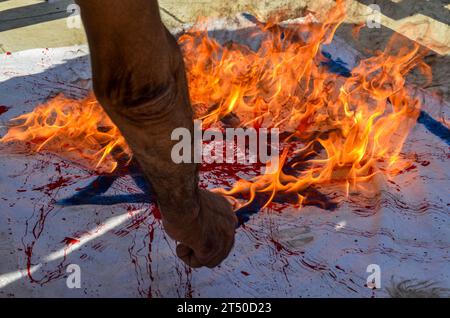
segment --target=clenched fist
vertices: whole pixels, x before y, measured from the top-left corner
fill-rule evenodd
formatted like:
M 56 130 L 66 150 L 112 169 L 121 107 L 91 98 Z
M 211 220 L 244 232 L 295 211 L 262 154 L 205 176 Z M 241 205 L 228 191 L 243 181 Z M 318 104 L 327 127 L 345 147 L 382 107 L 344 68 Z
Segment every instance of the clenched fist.
M 166 231 L 171 237 L 179 242 L 176 250 L 178 257 L 182 259 L 186 264 L 194 268 L 204 266 L 211 268 L 220 264 L 228 255 L 233 247 L 235 231 L 237 220 L 229 202 L 224 198 L 217 194 L 203 190 L 199 190 L 200 207 L 197 216 L 185 223 L 167 222 L 163 220 L 164 227 Z

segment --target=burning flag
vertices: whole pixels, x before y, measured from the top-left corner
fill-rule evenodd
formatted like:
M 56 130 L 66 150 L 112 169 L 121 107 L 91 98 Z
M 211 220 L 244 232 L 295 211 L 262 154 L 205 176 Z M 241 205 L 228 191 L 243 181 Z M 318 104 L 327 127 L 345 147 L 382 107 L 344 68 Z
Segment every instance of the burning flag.
M 222 44 L 210 37 L 198 24 L 179 38 L 185 59 L 192 104 L 197 118 L 202 119 L 205 126 L 222 127 L 222 121 L 229 116 L 238 117 L 241 127 L 268 128 L 278 127 L 283 133 L 283 151 L 278 166 L 268 166 L 266 173 L 249 180 L 240 180 L 230 189 L 215 189 L 231 198 L 241 195 L 250 203 L 259 192 L 268 195 L 267 206 L 278 194 L 295 194 L 300 205 L 305 198 L 303 191 L 311 186 L 341 185 L 345 191 L 371 191 L 369 183 L 376 175 L 393 176 L 407 165 L 400 155 L 403 144 L 420 113 L 420 101 L 410 94 L 405 85 L 406 75 L 417 67 L 430 77 L 429 67 L 422 61 L 423 53 L 416 44 L 408 45 L 396 38 L 391 40 L 384 52 L 378 52 L 372 57 L 363 60 L 345 77 L 333 73 L 326 65 L 327 59 L 320 50 L 323 45 L 331 43 L 337 28 L 345 19 L 344 2 L 337 0 L 337 5 L 324 15 L 321 23 L 310 20 L 306 23 L 282 25 L 276 20 L 258 24 L 259 30 L 252 36 L 263 35 L 257 49 L 235 42 Z M 74 100 L 59 96 L 38 107 L 32 112 L 13 119 L 12 126 L 1 142 L 28 142 L 35 151 L 48 151 L 53 152 L 100 172 L 111 172 L 131 159 L 132 154 L 124 139 L 92 95 L 80 100 Z

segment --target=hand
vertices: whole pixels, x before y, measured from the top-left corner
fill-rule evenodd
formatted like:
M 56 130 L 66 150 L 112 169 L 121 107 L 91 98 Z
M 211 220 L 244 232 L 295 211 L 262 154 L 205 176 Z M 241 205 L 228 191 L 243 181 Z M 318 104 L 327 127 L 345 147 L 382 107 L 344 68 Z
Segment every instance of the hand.
M 176 249 L 177 256 L 181 259 L 188 265 L 195 268 L 205 266 L 212 268 L 220 264 L 228 255 L 233 247 L 235 231 L 237 219 L 229 202 L 220 195 L 203 190 L 199 190 L 200 209 L 197 217 L 188 222 L 174 224 L 163 221 L 165 230 L 171 237 L 180 242 Z

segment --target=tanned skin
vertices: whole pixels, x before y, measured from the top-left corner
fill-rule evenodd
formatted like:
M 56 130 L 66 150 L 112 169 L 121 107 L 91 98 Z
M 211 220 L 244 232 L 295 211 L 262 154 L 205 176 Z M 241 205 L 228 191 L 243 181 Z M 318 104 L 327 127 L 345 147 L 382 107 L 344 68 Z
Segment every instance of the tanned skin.
M 191 267 L 215 267 L 225 259 L 232 248 L 234 241 L 236 218 L 228 201 L 220 196 L 198 188 L 198 166 L 194 164 L 175 164 L 171 158 L 171 150 L 176 141 L 171 141 L 171 133 L 175 128 L 184 127 L 190 130 L 193 136 L 193 113 L 190 103 L 183 59 L 178 45 L 161 21 L 157 0 L 77 0 L 87 35 L 90 49 L 93 78 L 94 93 L 102 106 L 124 136 L 156 196 L 161 211 L 164 229 L 170 237 L 179 242 L 176 250 L 178 257 Z

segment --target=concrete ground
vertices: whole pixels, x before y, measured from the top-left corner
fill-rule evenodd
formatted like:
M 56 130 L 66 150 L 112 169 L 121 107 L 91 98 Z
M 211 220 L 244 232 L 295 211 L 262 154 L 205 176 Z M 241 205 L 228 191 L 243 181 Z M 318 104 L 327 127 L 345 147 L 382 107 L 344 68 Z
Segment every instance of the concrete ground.
M 73 0 L 54 0 L 49 2 L 37 0 L 8 0 L 0 2 L 0 30 L 1 38 L 0 43 L 4 51 L 16 51 L 39 46 L 57 47 L 72 44 L 79 44 L 85 42 L 85 37 L 82 29 L 68 27 L 67 18 L 71 16 Z M 434 41 L 436 51 L 441 54 L 450 54 L 450 0 L 347 0 L 348 24 L 365 22 L 370 12 L 368 5 L 377 4 L 381 10 L 381 23 L 384 27 L 398 31 L 403 24 L 415 24 L 414 28 L 409 28 L 400 32 L 424 45 L 429 45 Z M 215 16 L 231 15 L 245 11 L 252 13 L 263 19 L 274 11 L 281 10 L 292 17 L 296 17 L 305 10 L 318 11 L 333 4 L 333 0 L 322 0 L 312 1 L 304 0 L 272 1 L 238 0 L 231 3 L 208 0 L 191 1 L 169 0 L 160 0 L 162 15 L 165 23 L 172 27 L 185 22 L 193 21 L 199 16 Z

